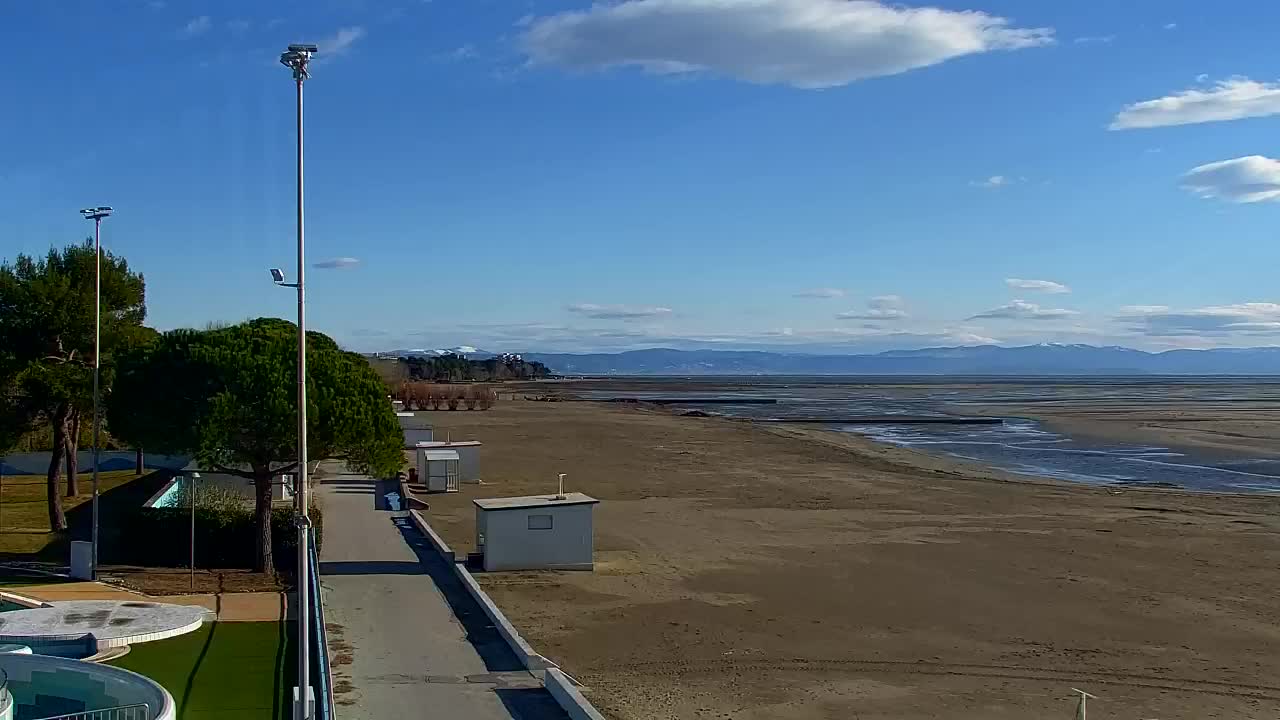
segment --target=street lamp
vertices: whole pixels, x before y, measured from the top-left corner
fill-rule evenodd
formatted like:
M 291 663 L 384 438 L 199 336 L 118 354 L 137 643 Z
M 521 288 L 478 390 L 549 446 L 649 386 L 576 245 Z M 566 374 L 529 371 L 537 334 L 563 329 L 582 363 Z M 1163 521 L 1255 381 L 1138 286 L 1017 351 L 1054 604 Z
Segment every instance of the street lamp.
M 297 522 L 298 532 L 296 569 L 298 608 L 298 694 L 295 699 L 294 720 L 310 720 L 312 704 L 310 696 L 309 651 L 309 541 L 307 442 L 306 395 L 304 261 L 303 86 L 309 75 L 309 63 L 317 48 L 315 44 L 291 44 L 280 58 L 280 63 L 291 69 L 296 86 L 297 178 L 297 281 L 293 284 L 284 284 L 284 273 L 274 268 L 271 274 L 277 285 L 296 287 L 298 311 L 297 401 L 298 443 Z
M 106 206 L 82 209 L 80 212 L 85 219 L 93 220 L 95 225 L 94 238 L 95 260 L 95 327 L 93 373 L 93 458 L 92 483 L 91 579 L 96 581 L 98 577 L 99 537 L 99 509 L 100 397 L 99 386 L 100 370 L 101 310 L 100 306 L 101 290 L 100 262 L 101 258 L 100 239 L 101 220 L 113 214 L 113 208 Z

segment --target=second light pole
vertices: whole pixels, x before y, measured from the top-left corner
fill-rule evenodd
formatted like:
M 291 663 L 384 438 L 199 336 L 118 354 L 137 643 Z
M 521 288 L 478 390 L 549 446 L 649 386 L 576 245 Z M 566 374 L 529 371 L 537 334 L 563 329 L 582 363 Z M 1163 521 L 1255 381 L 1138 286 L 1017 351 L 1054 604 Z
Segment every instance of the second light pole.
M 298 481 L 295 490 L 298 494 L 296 588 L 298 601 L 297 624 L 298 686 L 294 709 L 295 720 L 310 720 L 313 706 L 310 695 L 309 654 L 310 646 L 308 634 L 309 624 L 308 596 L 309 588 L 309 487 L 307 462 L 306 343 L 304 279 L 305 275 L 304 232 L 303 85 L 308 76 L 309 61 L 318 48 L 310 44 L 293 44 L 280 56 L 281 63 L 292 70 L 296 85 L 297 159 L 297 262 L 298 352 L 297 361 Z
M 101 329 L 101 256 L 100 230 L 102 219 L 111 215 L 114 210 L 106 205 L 93 208 L 87 208 L 80 211 L 83 217 L 94 221 L 95 279 L 94 361 L 93 368 L 93 443 L 91 545 L 91 579 L 96 581 L 98 577 L 99 547 L 99 502 L 100 488 L 99 471 L 100 437 L 100 387 Z

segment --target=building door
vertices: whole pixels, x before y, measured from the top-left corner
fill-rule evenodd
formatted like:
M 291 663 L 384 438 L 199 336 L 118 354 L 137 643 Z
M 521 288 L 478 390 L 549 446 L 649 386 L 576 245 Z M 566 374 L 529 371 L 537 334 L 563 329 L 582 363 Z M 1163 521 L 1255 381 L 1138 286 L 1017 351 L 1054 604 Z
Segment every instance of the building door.
M 446 492 L 457 492 L 459 489 L 459 478 L 458 461 L 448 461 L 446 464 Z

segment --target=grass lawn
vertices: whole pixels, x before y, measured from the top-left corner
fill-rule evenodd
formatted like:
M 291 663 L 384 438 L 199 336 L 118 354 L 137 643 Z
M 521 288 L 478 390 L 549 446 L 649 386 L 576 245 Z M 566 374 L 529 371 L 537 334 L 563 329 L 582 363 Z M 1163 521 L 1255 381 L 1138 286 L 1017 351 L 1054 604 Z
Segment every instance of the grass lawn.
M 5 475 L 0 483 L 0 556 L 56 557 L 65 563 L 66 536 L 49 532 L 45 477 L 40 475 Z M 63 498 L 64 510 L 73 526 L 89 518 L 89 503 L 92 498 L 92 472 L 81 472 L 79 476 L 80 495 Z M 151 475 L 137 476 L 132 469 L 100 472 L 101 493 L 105 504 L 109 492 L 139 481 L 148 488 L 157 482 L 151 479 Z M 60 483 L 60 490 L 65 490 L 65 476 Z
M 134 645 L 129 654 L 109 664 L 146 675 L 164 686 L 172 695 L 178 710 L 178 720 L 202 720 L 216 718 L 238 718 L 244 720 L 286 720 L 290 717 L 292 689 L 296 676 L 291 623 L 222 622 L 205 624 L 199 631 L 170 639 Z

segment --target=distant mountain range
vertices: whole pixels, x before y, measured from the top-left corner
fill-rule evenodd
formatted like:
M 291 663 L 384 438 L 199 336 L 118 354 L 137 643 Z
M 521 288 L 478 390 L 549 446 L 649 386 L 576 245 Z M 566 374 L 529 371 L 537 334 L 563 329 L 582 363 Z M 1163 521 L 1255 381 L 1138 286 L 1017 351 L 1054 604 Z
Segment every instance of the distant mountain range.
M 525 360 L 543 362 L 555 373 L 577 375 L 1035 375 L 1211 375 L 1215 374 L 1280 375 L 1280 347 L 1196 350 L 1174 350 L 1156 353 L 1115 346 L 1049 343 L 1019 347 L 977 346 L 901 350 L 859 355 L 797 354 L 755 351 L 649 349 L 614 353 L 571 354 L 555 353 L 524 353 Z

